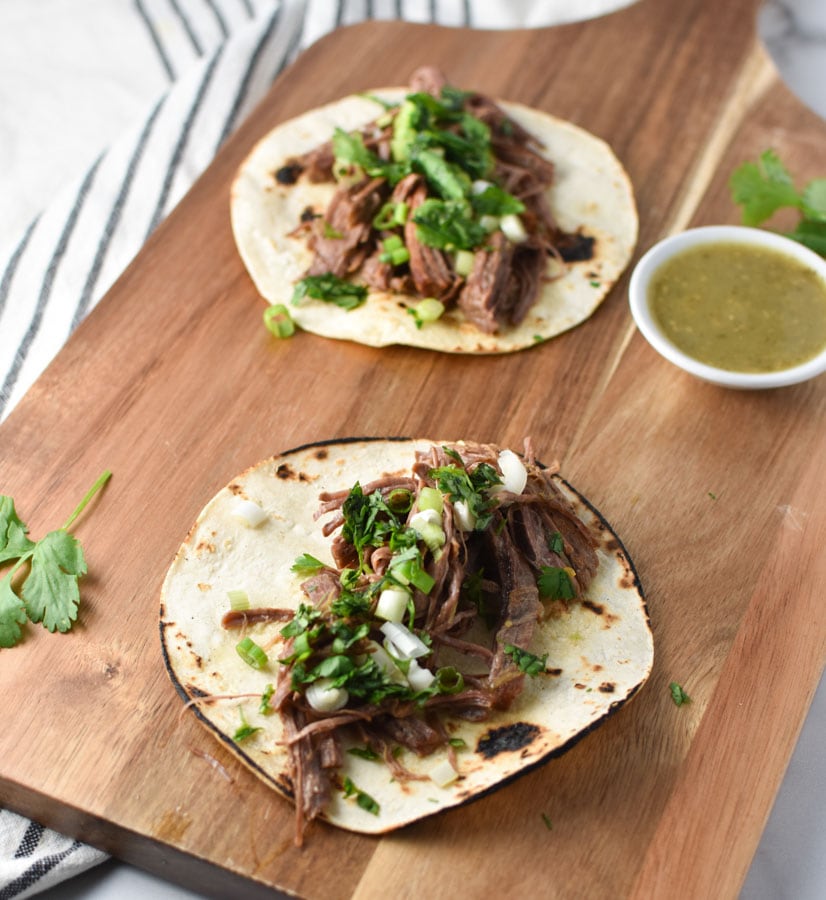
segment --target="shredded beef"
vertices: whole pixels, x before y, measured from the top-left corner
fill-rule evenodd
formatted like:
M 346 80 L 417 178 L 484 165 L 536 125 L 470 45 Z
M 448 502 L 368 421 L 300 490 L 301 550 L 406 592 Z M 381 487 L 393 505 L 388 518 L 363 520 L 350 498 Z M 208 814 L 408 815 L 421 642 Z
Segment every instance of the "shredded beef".
M 221 621 L 222 627 L 227 629 L 241 627 L 257 623 L 287 621 L 293 616 L 294 611 L 290 609 L 262 607 L 242 610 L 231 610 L 224 614 Z
M 309 244 L 315 255 L 308 274 L 317 275 L 331 273 L 341 278 L 356 272 L 373 249 L 372 222 L 387 196 L 387 185 L 384 179 L 363 179 L 354 185 L 340 187 L 334 195 L 323 218 L 313 222 Z
M 513 247 L 502 232 L 498 231 L 491 236 L 489 250 L 486 248 L 476 251 L 473 268 L 458 296 L 458 305 L 467 318 L 482 331 L 489 333 L 495 333 L 499 327 L 499 300 L 506 292 L 510 276 Z

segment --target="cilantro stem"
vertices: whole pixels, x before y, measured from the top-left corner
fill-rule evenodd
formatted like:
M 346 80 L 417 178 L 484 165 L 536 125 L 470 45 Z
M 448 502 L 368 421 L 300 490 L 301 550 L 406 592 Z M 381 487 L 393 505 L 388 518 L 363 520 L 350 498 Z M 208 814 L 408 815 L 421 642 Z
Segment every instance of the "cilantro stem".
M 67 531 L 78 517 L 94 496 L 105 484 L 111 478 L 112 472 L 106 469 L 98 478 L 77 506 L 64 525 L 61 530 Z

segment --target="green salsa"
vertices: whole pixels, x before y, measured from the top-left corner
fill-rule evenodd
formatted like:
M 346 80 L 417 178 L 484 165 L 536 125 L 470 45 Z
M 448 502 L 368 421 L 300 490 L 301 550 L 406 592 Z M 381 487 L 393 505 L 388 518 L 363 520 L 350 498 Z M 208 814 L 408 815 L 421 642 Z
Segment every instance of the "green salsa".
M 722 242 L 694 246 L 679 253 L 659 267 L 650 280 L 647 299 L 653 316 L 666 337 L 682 351 L 701 362 L 726 370 L 744 372 L 773 372 L 789 368 L 811 359 L 826 347 L 826 281 L 814 271 L 791 256 L 776 250 L 733 242 Z

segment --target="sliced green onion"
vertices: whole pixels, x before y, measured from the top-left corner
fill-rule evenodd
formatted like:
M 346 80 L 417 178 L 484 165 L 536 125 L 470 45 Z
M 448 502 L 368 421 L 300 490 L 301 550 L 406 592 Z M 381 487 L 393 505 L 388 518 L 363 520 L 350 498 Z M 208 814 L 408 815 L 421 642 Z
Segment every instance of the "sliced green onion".
M 409 211 L 409 205 L 405 202 L 400 202 L 395 205 L 395 207 L 393 216 L 395 224 L 399 225 L 403 225 L 406 223 Z
M 241 611 L 250 609 L 250 604 L 248 596 L 246 592 L 242 590 L 231 590 L 226 592 L 230 602 L 230 606 L 233 611 Z
M 403 488 L 398 488 L 391 491 L 388 495 L 386 499 L 387 504 L 393 512 L 398 513 L 408 512 L 412 505 L 413 495 L 410 490 Z
M 443 510 L 443 498 L 441 492 L 436 488 L 425 486 L 421 490 L 418 496 L 417 506 L 420 511 L 432 509 L 441 514 Z
M 323 678 L 314 682 L 307 687 L 305 694 L 308 703 L 316 710 L 322 712 L 332 712 L 345 706 L 350 696 L 344 687 L 334 687 L 332 678 Z
M 279 338 L 286 338 L 292 336 L 295 331 L 295 325 L 286 307 L 282 304 L 274 304 L 267 307 L 264 311 L 263 317 L 265 325 L 270 332 L 275 336 Z
M 438 668 L 435 674 L 440 694 L 452 694 L 460 692 L 464 687 L 464 679 L 462 673 L 452 666 Z
M 397 656 L 404 660 L 417 659 L 427 655 L 431 652 L 429 647 L 414 633 L 398 622 L 386 621 L 379 628 L 395 650 Z
M 256 669 L 261 669 L 268 663 L 268 657 L 264 650 L 249 637 L 245 637 L 236 645 L 236 649 L 239 655 L 247 664 Z
M 443 303 L 435 298 L 425 298 L 412 307 L 408 308 L 408 312 L 414 317 L 417 328 L 421 328 L 423 324 L 438 320 L 444 312 L 445 308 Z
M 391 235 L 382 242 L 383 249 L 388 252 L 392 252 L 403 247 L 404 245 L 402 239 L 397 235 Z
M 408 591 L 402 588 L 392 587 L 388 587 L 381 591 L 376 607 L 375 612 L 376 617 L 391 621 L 398 622 L 402 621 L 407 610 L 408 602 L 411 599 Z
M 435 680 L 435 676 L 433 672 L 425 667 L 421 667 L 415 659 L 411 659 L 407 674 L 407 678 L 410 685 L 415 691 L 421 691 L 426 690 L 432 685 Z
M 453 767 L 448 759 L 443 759 L 432 768 L 430 775 L 431 780 L 438 786 L 443 788 L 447 787 L 458 779 L 458 774 Z
M 393 577 L 399 577 L 400 582 L 412 584 L 421 591 L 426 594 L 430 593 L 436 581 L 422 568 L 417 559 L 406 559 L 394 567 L 391 562 Z
M 257 528 L 268 518 L 267 514 L 261 506 L 253 501 L 245 498 L 238 498 L 231 509 L 231 515 L 248 527 L 253 528 Z
M 474 264 L 475 257 L 474 253 L 468 250 L 460 250 L 456 252 L 454 260 L 454 268 L 457 274 L 464 277 L 468 276 L 472 272 Z
M 527 233 L 523 224 L 518 215 L 514 214 L 508 214 L 501 217 L 500 222 L 500 227 L 502 231 L 511 242 L 520 243 L 527 239 Z
M 372 221 L 373 228 L 377 230 L 389 230 L 398 226 L 402 226 L 406 223 L 409 210 L 408 204 L 404 202 L 397 203 L 387 202 L 381 208 Z
M 400 265 L 409 261 L 410 257 L 410 254 L 406 247 L 401 247 L 389 252 L 383 252 L 379 257 L 380 261 L 394 265 Z

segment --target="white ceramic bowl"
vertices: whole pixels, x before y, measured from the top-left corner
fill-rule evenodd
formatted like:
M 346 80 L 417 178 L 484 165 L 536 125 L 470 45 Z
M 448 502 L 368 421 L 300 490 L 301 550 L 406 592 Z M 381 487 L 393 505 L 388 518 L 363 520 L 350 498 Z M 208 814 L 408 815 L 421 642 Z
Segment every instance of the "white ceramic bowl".
M 700 227 L 687 230 L 664 239 L 653 246 L 645 253 L 634 268 L 629 285 L 629 298 L 631 313 L 640 332 L 663 357 L 696 377 L 723 386 L 745 389 L 775 388 L 802 382 L 826 371 L 826 348 L 813 358 L 802 364 L 780 371 L 764 373 L 750 373 L 725 370 L 702 363 L 681 351 L 663 334 L 652 314 L 647 300 L 648 286 L 653 273 L 667 260 L 680 251 L 702 243 L 737 242 L 774 249 L 798 260 L 817 272 L 826 284 L 826 260 L 797 242 L 770 231 L 756 228 L 723 225 Z

